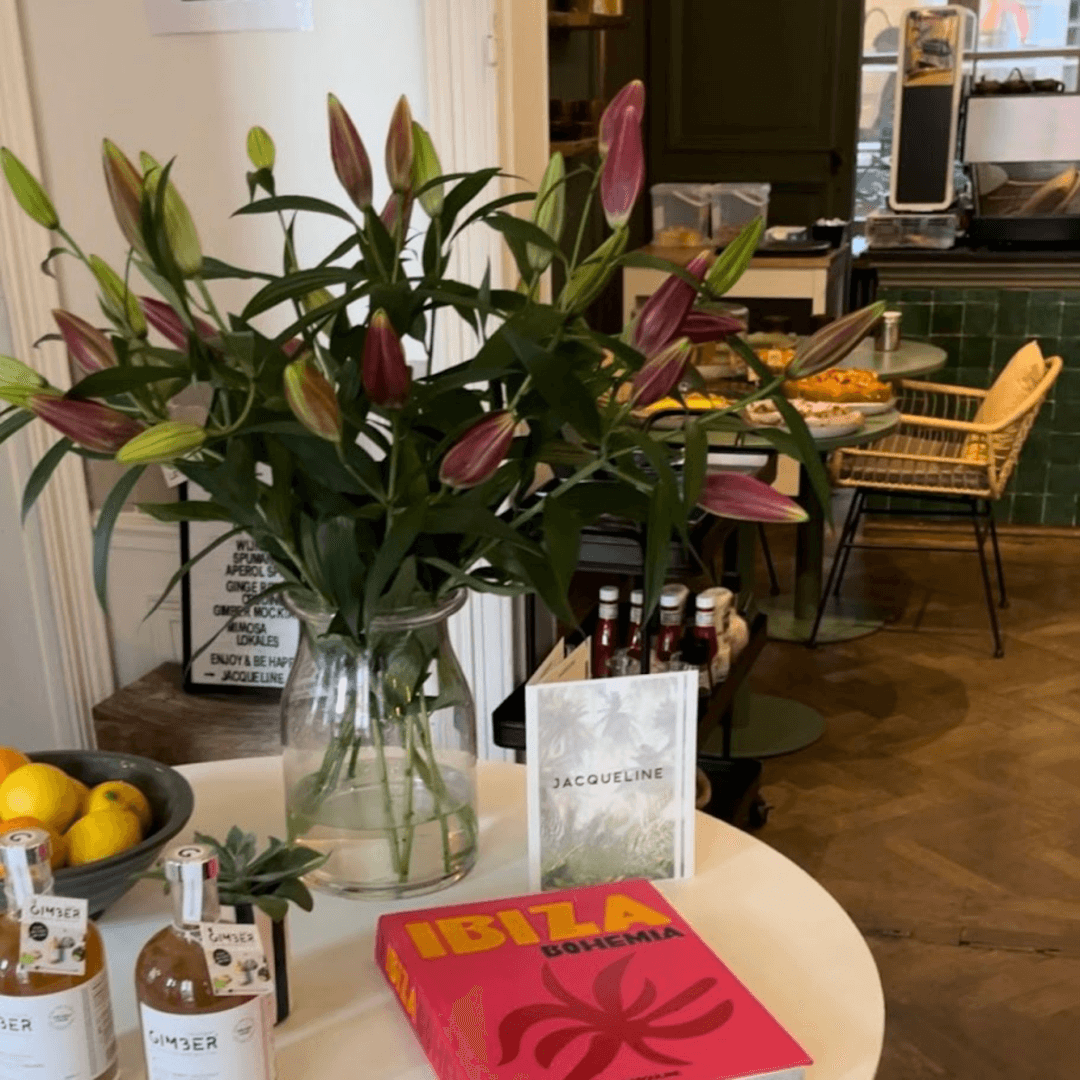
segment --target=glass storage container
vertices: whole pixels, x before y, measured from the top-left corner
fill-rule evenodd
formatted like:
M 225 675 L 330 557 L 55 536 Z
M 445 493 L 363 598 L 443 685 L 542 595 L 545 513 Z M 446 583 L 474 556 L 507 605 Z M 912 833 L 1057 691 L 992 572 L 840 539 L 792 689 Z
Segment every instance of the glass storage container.
M 710 226 L 712 185 L 689 183 L 661 183 L 651 187 L 653 218 L 653 243 L 662 247 L 702 247 L 710 244 Z
M 732 242 L 747 224 L 759 216 L 767 225 L 771 187 L 769 183 L 741 182 L 713 184 L 711 192 L 711 212 L 712 238 L 719 247 Z

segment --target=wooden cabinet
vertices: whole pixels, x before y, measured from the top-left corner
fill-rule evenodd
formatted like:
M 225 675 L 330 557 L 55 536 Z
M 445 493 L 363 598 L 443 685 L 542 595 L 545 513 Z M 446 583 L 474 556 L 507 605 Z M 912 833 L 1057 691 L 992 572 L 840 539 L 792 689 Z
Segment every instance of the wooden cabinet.
M 654 0 L 647 4 L 647 83 L 652 92 L 649 114 L 650 181 L 767 181 L 773 184 L 770 220 L 778 224 L 805 224 L 821 216 L 849 217 L 852 205 L 863 0 Z

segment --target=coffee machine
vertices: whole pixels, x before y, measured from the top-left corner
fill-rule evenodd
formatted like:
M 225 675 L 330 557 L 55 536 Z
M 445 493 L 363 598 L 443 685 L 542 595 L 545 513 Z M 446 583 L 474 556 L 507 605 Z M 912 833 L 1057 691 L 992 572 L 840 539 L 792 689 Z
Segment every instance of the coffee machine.
M 1080 246 L 1080 95 L 1030 87 L 1025 90 L 1005 82 L 987 93 L 977 86 L 967 102 L 966 131 L 963 146 L 963 160 L 971 175 L 974 205 L 968 234 L 973 244 L 995 246 L 1017 245 L 1068 248 Z

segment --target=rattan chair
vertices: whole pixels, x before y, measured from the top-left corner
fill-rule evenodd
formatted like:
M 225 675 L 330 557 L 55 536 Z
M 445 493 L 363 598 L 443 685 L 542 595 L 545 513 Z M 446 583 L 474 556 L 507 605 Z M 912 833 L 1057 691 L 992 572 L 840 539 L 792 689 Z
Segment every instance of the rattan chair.
M 890 506 L 870 512 L 895 515 L 971 517 L 997 657 L 1005 655 L 985 551 L 985 542 L 990 539 L 995 560 L 1001 608 L 1008 607 L 1004 575 L 992 504 L 1003 494 L 1037 416 L 1063 366 L 1060 358 L 1043 359 L 1044 371 L 1037 383 L 1007 415 L 993 423 L 977 422 L 975 417 L 990 391 L 906 380 L 897 386 L 902 423 L 893 433 L 865 447 L 836 450 L 829 467 L 835 486 L 856 489 L 808 643 L 813 648 L 830 596 L 838 596 L 852 548 L 898 549 L 893 545 L 856 543 L 858 528 L 871 493 L 889 494 Z M 941 509 L 896 507 L 898 497 L 941 502 Z M 918 550 L 958 551 L 956 547 L 929 548 L 919 544 Z

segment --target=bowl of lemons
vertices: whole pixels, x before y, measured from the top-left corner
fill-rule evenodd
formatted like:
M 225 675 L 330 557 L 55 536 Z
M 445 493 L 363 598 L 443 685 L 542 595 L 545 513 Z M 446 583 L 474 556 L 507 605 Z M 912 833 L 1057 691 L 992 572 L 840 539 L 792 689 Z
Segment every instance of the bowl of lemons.
M 182 830 L 193 812 L 194 800 L 190 785 L 176 770 L 140 756 L 106 751 L 53 751 L 28 754 L 0 746 L 0 834 L 20 827 L 39 826 L 50 832 L 56 894 L 88 899 L 91 916 L 97 916 L 123 895 L 152 864 L 164 846 Z

